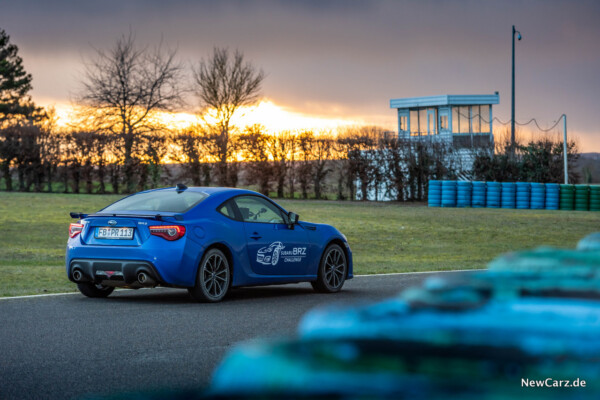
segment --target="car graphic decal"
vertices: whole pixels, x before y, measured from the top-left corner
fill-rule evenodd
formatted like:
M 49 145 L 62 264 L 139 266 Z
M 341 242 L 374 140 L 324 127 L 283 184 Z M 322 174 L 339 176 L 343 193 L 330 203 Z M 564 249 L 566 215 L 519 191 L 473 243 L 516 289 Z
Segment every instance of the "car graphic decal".
M 280 241 L 276 241 L 267 246 L 260 248 L 257 253 L 256 263 L 257 262 L 264 265 L 269 265 L 276 266 L 283 257 L 283 262 L 300 262 L 303 258 L 307 256 L 307 247 L 294 247 L 289 250 L 285 250 L 286 246 Z

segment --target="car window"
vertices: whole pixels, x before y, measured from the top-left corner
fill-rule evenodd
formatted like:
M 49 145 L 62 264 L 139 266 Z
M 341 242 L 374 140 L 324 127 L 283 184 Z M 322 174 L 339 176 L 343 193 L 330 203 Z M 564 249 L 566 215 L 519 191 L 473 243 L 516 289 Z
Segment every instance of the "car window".
M 217 211 L 226 216 L 232 219 L 236 219 L 235 212 L 233 207 L 234 207 L 231 200 L 229 200 L 217 209 Z
M 256 196 L 240 196 L 235 198 L 235 201 L 242 216 L 243 221 L 248 222 L 277 223 L 285 223 L 281 210 L 268 201 Z
M 101 210 L 100 213 L 108 212 L 139 211 L 168 212 L 183 213 L 187 211 L 198 204 L 209 195 L 201 192 L 187 191 L 179 192 L 172 190 L 161 190 L 135 194 L 120 200 Z

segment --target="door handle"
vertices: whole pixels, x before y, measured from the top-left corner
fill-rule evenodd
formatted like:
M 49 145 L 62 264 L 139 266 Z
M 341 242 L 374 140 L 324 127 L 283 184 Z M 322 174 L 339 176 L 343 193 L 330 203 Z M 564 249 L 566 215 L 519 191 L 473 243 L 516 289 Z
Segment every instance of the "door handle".
M 253 232 L 252 236 L 249 237 L 252 239 L 257 240 L 261 238 L 263 236 L 260 236 L 257 232 Z

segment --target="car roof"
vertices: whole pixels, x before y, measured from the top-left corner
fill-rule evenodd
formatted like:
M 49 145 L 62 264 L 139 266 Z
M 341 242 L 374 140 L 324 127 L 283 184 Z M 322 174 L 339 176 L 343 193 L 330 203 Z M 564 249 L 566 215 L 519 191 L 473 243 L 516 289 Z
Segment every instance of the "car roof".
M 227 187 L 199 187 L 191 186 L 183 190 L 187 191 L 198 192 L 202 192 L 210 196 L 211 195 L 219 193 L 229 193 L 234 195 L 239 194 L 260 194 L 250 190 L 242 189 Z M 162 191 L 175 191 L 178 189 L 175 187 L 168 187 L 162 188 L 148 190 L 143 192 Z
M 262 197 L 272 202 L 272 200 L 260 193 L 251 190 L 227 187 L 189 187 L 184 191 L 199 192 L 208 195 L 207 199 L 201 202 L 198 206 L 202 208 L 215 206 L 228 199 L 240 195 L 252 195 Z M 159 191 L 177 191 L 176 187 L 168 187 L 166 188 L 155 189 L 144 191 L 146 192 Z M 282 206 L 276 205 L 280 208 Z

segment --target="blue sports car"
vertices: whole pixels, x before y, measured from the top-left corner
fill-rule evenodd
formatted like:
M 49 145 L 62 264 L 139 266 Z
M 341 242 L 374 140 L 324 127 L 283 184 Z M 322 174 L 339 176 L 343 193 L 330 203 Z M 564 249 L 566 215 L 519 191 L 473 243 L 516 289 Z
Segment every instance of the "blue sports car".
M 352 254 L 346 237 L 332 226 L 300 221 L 297 214 L 285 210 L 267 197 L 249 190 L 207 187 L 187 187 L 179 183 L 176 187 L 145 191 L 124 198 L 93 214 L 71 213 L 79 221 L 70 224 L 66 256 L 66 270 L 69 279 L 77 284 L 79 291 L 89 297 L 106 297 L 117 287 L 137 288 L 162 286 L 186 288 L 195 300 L 206 302 L 217 302 L 223 299 L 232 287 L 303 282 L 310 282 L 316 291 L 330 293 L 340 291 L 346 279 L 352 278 Z

